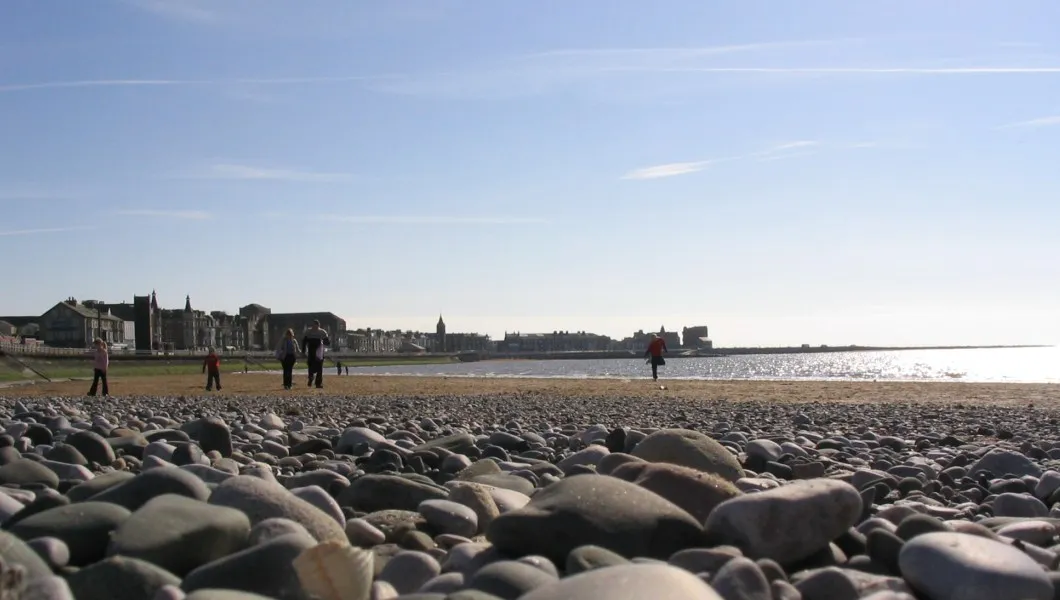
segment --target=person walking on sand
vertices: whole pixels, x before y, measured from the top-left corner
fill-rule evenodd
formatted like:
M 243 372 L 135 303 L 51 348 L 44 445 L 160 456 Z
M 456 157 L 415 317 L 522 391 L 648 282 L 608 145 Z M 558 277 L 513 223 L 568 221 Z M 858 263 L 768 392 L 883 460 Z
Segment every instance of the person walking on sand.
M 208 374 L 207 379 L 206 390 L 211 391 L 215 383 L 218 391 L 221 391 L 220 370 L 220 359 L 213 347 L 209 347 L 209 352 L 204 360 L 203 367 L 203 372 Z
M 651 366 L 653 380 L 658 381 L 658 367 L 666 364 L 662 354 L 668 350 L 664 339 L 656 334 L 652 334 L 652 339 L 649 344 L 645 353 Z
M 97 392 L 98 384 L 102 382 L 102 393 L 103 397 L 109 397 L 109 391 L 107 375 L 109 364 L 109 356 L 106 344 L 101 338 L 95 338 L 93 342 L 94 350 L 93 368 L 94 367 L 93 381 L 87 396 L 96 396 Z
M 320 328 L 319 320 L 314 320 L 310 328 L 304 336 L 302 343 L 303 354 L 307 357 L 308 371 L 308 386 L 315 385 L 318 389 L 323 387 L 323 368 L 325 347 L 330 345 L 330 340 L 326 331 Z
M 276 350 L 276 358 L 281 362 L 283 373 L 283 385 L 284 389 L 289 390 L 293 388 L 293 368 L 296 361 L 299 350 L 293 329 L 287 329 Z

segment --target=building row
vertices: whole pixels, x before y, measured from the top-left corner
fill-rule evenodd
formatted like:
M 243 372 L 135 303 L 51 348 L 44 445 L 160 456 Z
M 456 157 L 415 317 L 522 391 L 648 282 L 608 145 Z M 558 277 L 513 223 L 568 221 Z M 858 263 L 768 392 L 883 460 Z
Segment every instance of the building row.
M 250 304 L 239 309 L 237 314 L 193 309 L 190 296 L 186 296 L 183 309 L 160 308 L 156 292 L 148 296 L 134 296 L 133 302 L 110 303 L 94 300 L 79 301 L 72 297 L 60 302 L 41 315 L 0 317 L 0 336 L 15 336 L 39 340 L 47 346 L 65 348 L 88 348 L 97 336 L 113 347 L 148 352 L 162 352 L 178 350 L 200 350 L 210 347 L 229 350 L 271 350 L 290 327 L 300 337 L 315 319 L 329 332 L 336 350 L 345 349 L 347 339 L 346 322 L 331 312 L 275 313 L 260 304 Z
M 228 351 L 249 351 L 272 350 L 289 328 L 299 338 L 315 319 L 330 334 L 333 350 L 371 354 L 432 352 L 437 353 L 482 352 L 517 353 L 642 350 L 650 340 L 652 333 L 641 330 L 621 340 L 585 331 L 553 331 L 549 333 L 506 332 L 502 340 L 492 340 L 489 335 L 474 333 L 449 333 L 440 315 L 434 332 L 421 332 L 364 328 L 348 331 L 346 321 L 330 312 L 273 313 L 269 308 L 253 303 L 243 306 L 234 314 L 193 309 L 190 296 L 186 296 L 183 308 L 161 308 L 154 290 L 150 295 L 134 296 L 132 302 L 109 303 L 96 300 L 79 301 L 72 297 L 60 302 L 41 315 L 0 317 L 0 337 L 31 339 L 52 347 L 69 348 L 89 348 L 94 338 L 101 338 L 113 347 L 145 352 L 194 351 L 212 347 Z M 684 327 L 680 334 L 660 328 L 658 333 L 671 349 L 686 348 L 703 349 L 712 347 L 707 326 Z
M 407 353 L 427 352 L 444 353 L 479 352 L 490 352 L 495 350 L 495 345 L 489 335 L 474 333 L 448 333 L 443 319 L 440 315 L 434 333 L 426 332 L 393 330 L 389 331 L 369 328 L 358 329 L 347 333 L 347 347 L 351 352 L 374 353 L 390 353 L 394 352 Z

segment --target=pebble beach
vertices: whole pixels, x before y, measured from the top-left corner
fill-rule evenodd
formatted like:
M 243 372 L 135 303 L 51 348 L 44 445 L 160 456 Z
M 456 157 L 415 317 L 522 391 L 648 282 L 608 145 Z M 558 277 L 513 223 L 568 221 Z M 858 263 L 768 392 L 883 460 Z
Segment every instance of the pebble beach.
M 84 398 L 84 381 L 0 388 L 0 599 L 367 600 L 626 599 L 723 600 L 944 600 L 1050 600 L 1060 595 L 1060 385 L 939 383 L 586 380 L 325 376 L 325 389 L 279 390 L 276 376 L 226 375 L 223 393 L 203 391 L 201 377 L 131 378 L 112 382 L 112 398 Z

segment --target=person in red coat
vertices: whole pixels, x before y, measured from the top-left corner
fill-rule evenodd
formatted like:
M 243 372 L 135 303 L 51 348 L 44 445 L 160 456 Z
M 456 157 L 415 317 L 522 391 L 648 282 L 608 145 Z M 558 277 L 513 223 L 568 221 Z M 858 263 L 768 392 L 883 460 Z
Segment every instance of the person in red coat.
M 208 356 L 204 359 L 203 368 L 203 372 L 208 373 L 206 390 L 211 391 L 215 382 L 218 391 L 221 391 L 220 372 L 220 359 L 214 348 L 210 347 Z
M 668 350 L 664 339 L 660 337 L 656 334 L 652 334 L 652 339 L 644 355 L 648 357 L 648 361 L 651 365 L 653 380 L 658 380 L 658 366 L 665 365 L 665 360 L 662 354 Z

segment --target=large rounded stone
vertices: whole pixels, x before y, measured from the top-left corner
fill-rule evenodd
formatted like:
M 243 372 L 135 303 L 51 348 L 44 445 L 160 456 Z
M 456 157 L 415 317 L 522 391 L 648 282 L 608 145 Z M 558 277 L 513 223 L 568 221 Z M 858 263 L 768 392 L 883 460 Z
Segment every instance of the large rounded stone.
M 114 533 L 108 553 L 143 559 L 181 576 L 202 565 L 242 549 L 247 543 L 251 525 L 246 515 L 236 509 L 212 505 L 180 495 L 166 494 L 153 499 L 135 512 Z
M 740 547 L 750 558 L 769 558 L 783 564 L 789 564 L 809 556 L 822 549 L 856 523 L 862 512 L 862 501 L 857 489 L 842 481 L 825 479 L 799 481 L 772 489 L 736 497 L 721 503 L 711 512 L 704 526 L 711 540 Z
M 26 571 L 27 579 L 32 579 L 49 575 L 53 573 L 51 569 L 38 553 L 21 539 L 9 532 L 0 530 L 0 559 L 7 565 L 21 565 Z
M 210 497 L 210 490 L 204 481 L 193 474 L 181 469 L 171 468 L 147 470 L 118 485 L 109 488 L 92 497 L 92 501 L 113 503 L 135 511 L 154 498 L 166 494 L 176 494 L 203 501 Z
M 348 506 L 363 512 L 372 512 L 391 509 L 415 511 L 422 501 L 447 498 L 449 492 L 446 488 L 394 475 L 369 474 L 359 477 L 340 493 L 337 500 L 341 506 Z
M 702 541 L 702 527 L 690 514 L 660 496 L 631 483 L 609 476 L 579 475 L 561 480 L 542 489 L 523 508 L 506 513 L 495 519 L 488 530 L 487 536 L 502 553 L 515 557 L 536 554 L 548 557 L 556 564 L 563 564 L 569 552 L 580 546 L 592 544 L 606 548 L 627 557 L 642 556 L 664 559 L 673 553 Z
M 81 569 L 69 576 L 67 580 L 74 597 L 79 599 L 104 598 L 111 600 L 140 600 L 153 598 L 159 589 L 166 585 L 179 585 L 180 579 L 173 574 L 151 563 L 130 557 L 113 556 Z
M 515 561 L 496 561 L 477 570 L 468 582 L 468 588 L 478 590 L 505 599 L 516 599 L 535 589 L 555 583 L 557 579 L 556 575 L 535 566 Z
M 88 461 L 103 465 L 108 465 L 115 460 L 115 454 L 110 444 L 100 435 L 94 431 L 82 430 L 72 434 L 65 439 L 66 443 L 76 448 Z
M 338 442 L 335 447 L 335 452 L 342 454 L 349 454 L 362 444 L 374 449 L 378 445 L 387 441 L 383 435 L 373 430 L 363 427 L 352 427 L 345 430 L 340 437 Z
M 313 485 L 304 487 L 292 488 L 288 487 L 292 494 L 304 500 L 330 516 L 342 527 L 345 527 L 346 518 L 341 508 L 333 496 L 328 493 L 325 489 L 317 485 Z
M 478 530 L 478 521 L 476 513 L 470 508 L 462 504 L 448 500 L 435 499 L 437 500 L 426 500 L 419 505 L 418 511 L 434 529 L 440 533 L 449 533 L 466 537 L 474 536 Z
M 131 514 L 128 509 L 114 504 L 93 501 L 67 505 L 49 509 L 23 519 L 10 528 L 11 533 L 25 540 L 48 536 L 57 538 L 66 543 L 70 551 L 70 566 L 82 566 L 98 561 L 105 556 L 111 533 L 121 525 Z
M 257 477 L 240 475 L 233 477 L 217 486 L 209 498 L 209 503 L 218 506 L 225 506 L 239 510 L 248 516 L 252 525 L 269 518 L 282 517 L 302 524 L 318 541 L 333 540 L 346 541 L 346 535 L 343 527 L 338 524 L 335 519 L 311 504 L 295 495 L 278 483 L 261 479 Z
M 718 442 L 706 435 L 696 431 L 680 429 L 667 429 L 654 432 L 636 445 L 631 454 L 646 461 L 670 463 L 713 474 L 733 482 L 743 476 L 743 471 L 735 456 Z
M 1018 452 L 996 449 L 989 452 L 968 468 L 967 473 L 972 476 L 981 471 L 985 471 L 996 477 L 1002 477 L 1006 475 L 1021 477 L 1027 475 L 1038 477 L 1042 475 L 1042 469 L 1029 458 Z
M 88 466 L 89 462 L 74 446 L 67 444 L 58 444 L 50 449 L 45 455 L 47 459 L 54 461 L 75 465 Z
M 12 484 L 20 486 L 30 484 L 42 484 L 52 488 L 56 488 L 59 480 L 58 476 L 55 472 L 39 462 L 30 459 L 20 458 L 0 467 L 0 484 Z
M 187 433 L 189 437 L 196 441 L 205 452 L 216 451 L 224 457 L 232 456 L 233 448 L 231 431 L 225 421 L 218 417 L 210 416 L 186 423 L 181 426 L 181 430 Z
M 280 600 L 302 600 L 306 598 L 294 567 L 294 561 L 302 552 L 316 545 L 314 539 L 301 534 L 286 534 L 204 565 L 190 572 L 179 585 L 186 593 L 211 588 L 223 588 L 255 593 Z
M 80 502 L 88 499 L 106 490 L 121 484 L 137 476 L 129 471 L 112 471 L 97 476 L 85 482 L 76 485 L 67 490 L 65 496 L 69 498 L 71 502 Z
M 184 600 L 276 600 L 269 596 L 247 592 L 229 589 L 213 588 L 205 588 L 193 592 L 184 596 Z M 161 600 L 157 598 L 153 600 Z
M 695 575 L 678 568 L 659 564 L 632 564 L 596 569 L 561 579 L 555 583 L 539 587 L 520 597 L 520 600 L 552 600 L 561 598 L 567 600 L 639 600 L 649 598 L 665 598 L 669 600 L 722 600 L 721 596 Z
M 390 584 L 401 594 L 410 594 L 419 589 L 422 585 L 436 576 L 440 573 L 441 567 L 435 558 L 426 552 L 406 550 L 396 553 L 381 569 L 378 576 L 378 581 L 384 581 Z
M 185 596 L 183 600 L 275 600 L 270 596 L 229 589 L 215 588 L 203 588 L 195 591 Z
M 1029 556 L 1017 549 L 1004 543 L 975 535 L 947 532 L 934 532 L 920 535 L 904 544 L 899 555 L 899 567 L 905 580 L 931 600 L 1051 600 L 1054 596 L 1053 585 L 1045 571 Z
M 737 598 L 743 600 L 769 600 L 772 596 L 769 581 L 757 563 L 745 557 L 735 557 L 724 564 L 717 572 L 711 580 L 711 585 L 723 598 Z
M 663 497 L 685 510 L 700 522 L 704 521 L 715 507 L 724 501 L 743 494 L 740 490 L 730 482 L 716 475 L 673 464 L 644 462 L 637 461 L 624 464 L 613 470 L 612 476 L 634 483 Z
M 450 488 L 449 500 L 466 506 L 472 510 L 476 515 L 478 526 L 478 532 L 487 530 L 494 519 L 500 515 L 500 511 L 487 486 L 467 482 Z

